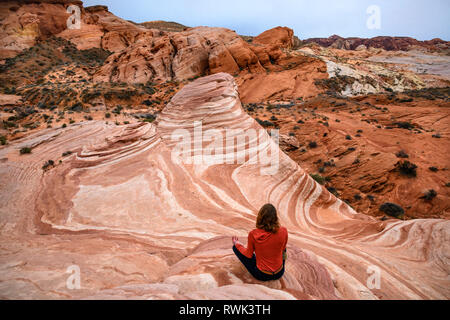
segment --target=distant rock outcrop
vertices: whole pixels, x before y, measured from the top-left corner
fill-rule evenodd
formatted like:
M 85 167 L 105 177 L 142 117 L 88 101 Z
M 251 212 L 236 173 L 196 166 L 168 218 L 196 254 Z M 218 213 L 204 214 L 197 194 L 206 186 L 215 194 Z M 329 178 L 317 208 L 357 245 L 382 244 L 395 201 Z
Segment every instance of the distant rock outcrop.
M 282 48 L 290 49 L 294 47 L 294 33 L 292 29 L 285 27 L 277 27 L 265 31 L 253 39 L 253 43 L 259 43 L 267 45 L 276 45 Z
M 417 47 L 426 49 L 430 51 L 436 51 L 450 48 L 450 42 L 439 39 L 434 39 L 426 41 L 421 41 L 408 37 L 398 37 L 380 36 L 368 39 L 355 37 L 344 38 L 337 35 L 333 35 L 327 38 L 311 38 L 303 40 L 303 43 L 316 43 L 324 47 L 330 47 L 340 49 L 355 50 L 362 45 L 366 46 L 368 48 L 381 48 L 388 51 L 406 51 Z
M 253 72 L 260 72 L 264 70 L 259 58 L 247 43 L 233 31 L 223 28 L 195 27 L 182 32 L 164 34 L 159 32 L 148 32 L 140 39 L 132 44 L 125 50 L 117 53 L 109 57 L 105 64 L 94 77 L 95 81 L 116 81 L 144 83 L 148 81 L 154 81 L 183 80 L 211 73 L 226 72 L 234 75 L 244 69 Z M 264 55 L 263 51 L 258 55 Z

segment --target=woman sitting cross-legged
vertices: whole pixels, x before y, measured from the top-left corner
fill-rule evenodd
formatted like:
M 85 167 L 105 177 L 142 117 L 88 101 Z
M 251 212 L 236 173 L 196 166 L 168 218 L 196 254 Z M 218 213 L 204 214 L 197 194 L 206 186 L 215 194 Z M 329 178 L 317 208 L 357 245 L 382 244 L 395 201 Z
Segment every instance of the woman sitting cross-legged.
M 280 227 L 275 207 L 271 204 L 266 204 L 259 210 L 256 221 L 256 229 L 252 230 L 248 235 L 247 249 L 239 242 L 236 236 L 232 236 L 233 250 L 236 255 L 253 277 L 261 281 L 276 280 L 282 277 L 285 271 L 286 247 L 288 237 L 288 233 L 286 227 Z

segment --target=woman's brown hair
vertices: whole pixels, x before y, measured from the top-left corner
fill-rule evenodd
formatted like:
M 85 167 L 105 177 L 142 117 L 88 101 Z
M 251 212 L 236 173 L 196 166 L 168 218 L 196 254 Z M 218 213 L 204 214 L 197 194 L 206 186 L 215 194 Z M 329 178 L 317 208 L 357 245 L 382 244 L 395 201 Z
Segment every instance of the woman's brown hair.
M 256 222 L 256 226 L 258 229 L 262 229 L 268 232 L 275 233 L 277 232 L 280 227 L 277 215 L 277 212 L 275 208 L 272 204 L 269 203 L 262 206 L 258 213 Z

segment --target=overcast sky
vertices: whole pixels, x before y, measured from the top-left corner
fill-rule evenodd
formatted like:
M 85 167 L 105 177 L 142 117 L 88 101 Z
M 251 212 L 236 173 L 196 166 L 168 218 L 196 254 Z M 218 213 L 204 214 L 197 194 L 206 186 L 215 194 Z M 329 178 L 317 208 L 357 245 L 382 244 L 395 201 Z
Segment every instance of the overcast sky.
M 119 17 L 137 22 L 156 20 L 174 21 L 191 27 L 199 25 L 225 27 L 231 29 L 242 35 L 256 35 L 275 26 L 287 26 L 293 29 L 296 35 L 301 39 L 316 37 L 326 37 L 335 34 L 345 37 L 372 37 L 381 35 L 396 36 L 409 36 L 421 40 L 428 40 L 434 38 L 450 40 L 450 0 L 268 0 L 118 0 L 83 0 L 85 6 L 100 4 L 108 5 L 110 11 Z M 376 6 L 375 11 L 367 9 L 372 6 Z

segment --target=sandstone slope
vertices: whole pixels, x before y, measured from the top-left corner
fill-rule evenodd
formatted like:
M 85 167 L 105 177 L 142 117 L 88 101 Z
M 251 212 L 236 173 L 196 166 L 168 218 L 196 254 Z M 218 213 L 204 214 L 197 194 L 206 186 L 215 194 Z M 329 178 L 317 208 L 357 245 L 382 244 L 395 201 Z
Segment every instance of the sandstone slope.
M 257 123 L 242 110 L 235 82 L 230 75 L 220 73 L 193 81 L 179 91 L 163 111 L 156 124 L 135 124 L 117 126 L 100 121 L 76 124 L 65 128 L 43 130 L 0 149 L 0 233 L 0 298 L 62 298 L 255 299 L 446 299 L 450 297 L 448 274 L 450 221 L 436 219 L 421 219 L 409 221 L 380 221 L 356 212 L 317 183 L 296 163 L 283 153 L 264 130 L 256 140 L 237 142 L 248 154 L 243 164 L 175 163 L 171 153 L 179 146 L 173 136 L 182 130 L 193 133 L 195 121 L 202 121 L 203 128 L 222 133 L 228 129 L 262 129 Z M 269 201 L 278 207 L 281 221 L 290 231 L 287 270 L 282 280 L 266 283 L 252 280 L 233 255 L 229 237 L 235 233 L 245 240 L 246 232 L 254 226 L 255 212 L 261 205 Z M 81 272 L 81 290 L 66 289 L 67 267 L 78 265 Z M 279 168 L 270 175 L 261 174 L 268 166 L 250 160 L 269 152 L 271 160 L 278 160 Z M 373 268 L 380 268 L 381 278 L 380 289 L 368 289 L 368 278 Z M 199 139 L 194 137 L 194 145 L 184 149 L 186 153 L 198 149 Z M 19 155 L 19 149 L 31 146 L 31 154 Z M 42 165 L 50 159 L 55 162 L 43 170 Z M 234 147 L 225 153 L 234 157 Z

